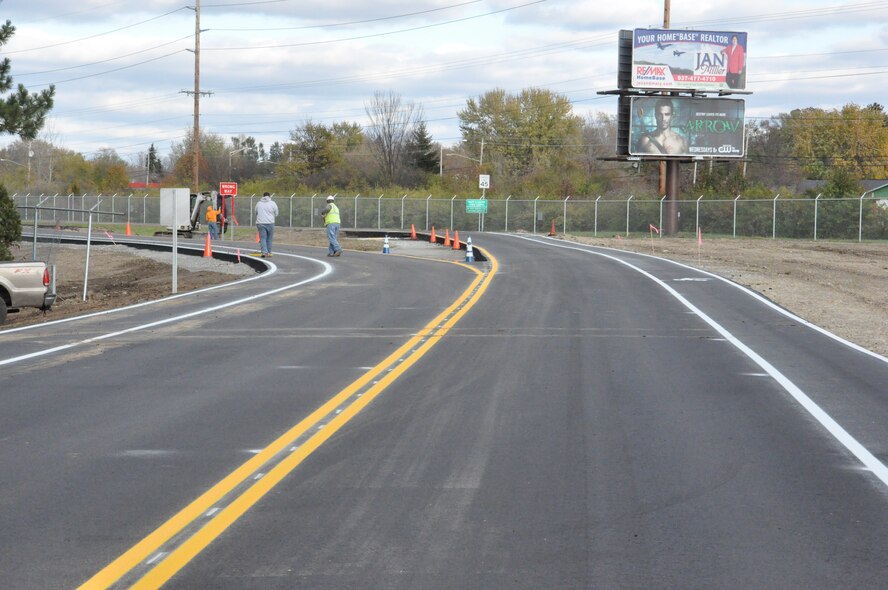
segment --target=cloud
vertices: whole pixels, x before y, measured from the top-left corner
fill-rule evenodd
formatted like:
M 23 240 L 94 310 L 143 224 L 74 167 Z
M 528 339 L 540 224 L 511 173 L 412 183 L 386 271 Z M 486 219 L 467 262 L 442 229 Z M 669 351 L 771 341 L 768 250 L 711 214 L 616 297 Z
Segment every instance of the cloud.
M 616 98 L 596 94 L 616 87 L 618 30 L 662 25 L 663 1 L 645 0 L 608 4 L 555 0 L 527 5 L 530 0 L 441 1 L 293 1 L 270 3 L 205 4 L 201 12 L 200 89 L 212 94 L 201 99 L 202 127 L 225 137 L 250 134 L 265 144 L 287 140 L 289 131 L 305 120 L 367 122 L 363 107 L 377 90 L 398 92 L 404 100 L 422 104 L 433 138 L 448 145 L 459 140 L 457 114 L 467 100 L 499 86 L 513 93 L 532 86 L 549 88 L 573 101 L 578 115 L 616 111 Z M 86 1 L 75 5 L 55 0 L 4 4 L 19 33 L 3 51 L 12 61 L 14 77 L 34 91 L 52 82 L 58 87 L 51 126 L 68 148 L 88 154 L 103 147 L 117 149 L 124 158 L 154 143 L 163 151 L 190 129 L 193 105 L 195 14 L 180 4 L 164 1 L 134 6 L 131 2 Z M 749 32 L 749 73 L 753 95 L 747 97 L 747 112 L 761 117 L 801 107 L 878 101 L 885 74 L 876 73 L 888 47 L 884 8 L 871 2 L 850 3 L 837 10 L 833 0 L 781 3 L 753 0 L 740 4 L 709 1 L 672 0 L 672 26 Z

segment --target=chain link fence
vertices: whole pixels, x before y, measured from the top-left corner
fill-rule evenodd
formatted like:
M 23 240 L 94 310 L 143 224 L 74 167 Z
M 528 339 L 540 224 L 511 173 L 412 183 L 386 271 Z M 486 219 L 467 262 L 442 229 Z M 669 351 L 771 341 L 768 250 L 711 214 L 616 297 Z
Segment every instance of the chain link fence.
M 466 212 L 466 198 L 456 197 L 361 195 L 337 196 L 343 228 L 387 230 L 430 230 L 432 226 L 467 231 L 493 231 L 549 233 L 553 226 L 558 233 L 601 235 L 648 233 L 650 225 L 663 226 L 665 198 L 584 198 L 568 197 L 562 200 L 527 198 L 488 199 L 488 212 L 483 215 Z M 729 236 L 841 240 L 888 240 L 888 200 L 865 194 L 859 197 L 837 198 L 782 197 L 758 198 L 698 199 L 677 201 L 678 231 L 694 234 L 698 228 L 707 233 Z M 152 195 L 15 195 L 11 196 L 20 210 L 24 222 L 36 220 L 40 224 L 84 224 L 88 221 L 86 212 L 54 211 L 48 208 L 89 210 L 101 202 L 101 209 L 118 215 L 94 215 L 94 223 L 160 224 L 160 198 Z M 299 196 L 293 195 L 274 195 L 280 210 L 276 225 L 297 228 L 321 227 L 323 223 L 319 216 L 326 195 Z M 235 217 L 239 226 L 252 226 L 258 194 L 234 198 Z M 41 202 L 45 210 L 31 208 Z

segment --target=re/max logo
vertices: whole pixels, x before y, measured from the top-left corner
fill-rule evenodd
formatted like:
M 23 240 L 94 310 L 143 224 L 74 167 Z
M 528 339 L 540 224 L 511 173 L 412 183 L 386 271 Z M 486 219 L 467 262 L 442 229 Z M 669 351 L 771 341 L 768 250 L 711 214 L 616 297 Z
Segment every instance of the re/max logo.
M 668 69 L 664 66 L 636 66 L 636 76 L 665 76 Z

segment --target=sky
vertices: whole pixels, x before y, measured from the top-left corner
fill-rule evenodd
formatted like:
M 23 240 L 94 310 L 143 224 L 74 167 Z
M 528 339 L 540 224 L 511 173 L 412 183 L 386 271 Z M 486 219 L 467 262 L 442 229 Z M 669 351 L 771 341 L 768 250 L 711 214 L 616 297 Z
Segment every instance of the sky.
M 457 113 L 472 99 L 498 87 L 514 95 L 530 87 L 552 90 L 571 101 L 575 114 L 584 118 L 616 113 L 616 97 L 598 92 L 616 89 L 617 40 L 620 29 L 663 28 L 665 0 L 374 0 L 205 0 L 200 3 L 200 129 L 224 137 L 251 136 L 266 146 L 288 140 L 291 131 L 308 121 L 327 124 L 344 121 L 367 125 L 366 108 L 376 92 L 392 93 L 421 108 L 432 139 L 446 147 L 460 142 Z M 169 0 L 146 2 L 95 0 L 0 0 L 0 20 L 10 19 L 18 31 L 0 53 L 11 60 L 13 79 L 33 92 L 55 84 L 55 105 L 39 138 L 90 157 L 105 148 L 134 163 L 153 144 L 162 156 L 189 134 L 194 122 L 196 5 Z M 765 118 L 803 107 L 838 108 L 846 104 L 888 103 L 883 91 L 888 80 L 888 1 L 821 0 L 724 2 L 712 0 L 670 0 L 670 28 L 748 32 L 747 120 Z M 0 148 L 17 138 L 0 136 Z

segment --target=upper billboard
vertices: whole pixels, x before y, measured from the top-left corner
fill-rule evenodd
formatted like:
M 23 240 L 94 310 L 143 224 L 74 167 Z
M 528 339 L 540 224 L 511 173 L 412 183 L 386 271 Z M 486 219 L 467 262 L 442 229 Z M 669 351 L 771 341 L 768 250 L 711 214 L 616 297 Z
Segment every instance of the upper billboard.
M 628 154 L 643 156 L 668 156 L 718 158 L 735 158 L 744 156 L 744 101 L 738 99 L 650 96 L 630 98 L 629 145 Z
M 658 29 L 635 29 L 633 39 L 631 87 L 643 89 L 719 91 L 746 90 L 746 64 L 747 34 L 740 32 L 725 32 Z

